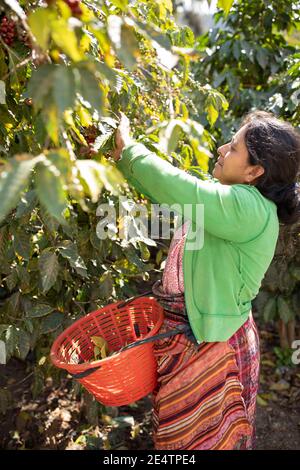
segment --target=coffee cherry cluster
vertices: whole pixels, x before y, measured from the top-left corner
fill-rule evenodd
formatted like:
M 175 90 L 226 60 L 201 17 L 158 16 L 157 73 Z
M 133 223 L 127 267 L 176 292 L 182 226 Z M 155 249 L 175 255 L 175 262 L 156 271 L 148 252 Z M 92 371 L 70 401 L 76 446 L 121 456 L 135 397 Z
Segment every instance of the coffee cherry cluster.
M 94 148 L 94 144 L 96 139 L 99 134 L 99 132 L 98 128 L 94 125 L 87 127 L 83 132 L 82 132 L 86 141 L 88 145 L 89 146 L 81 146 L 79 150 L 80 157 L 81 156 L 86 158 L 90 158 L 98 153 Z
M 74 17 L 80 17 L 82 14 L 82 10 L 80 4 L 80 0 L 64 0 L 64 1 L 70 8 Z
M 0 35 L 2 39 L 8 46 L 12 46 L 15 36 L 15 25 L 14 21 L 10 20 L 5 16 L 1 19 L 0 26 Z
M 89 145 L 90 145 L 94 144 L 99 132 L 98 128 L 96 126 L 92 125 L 93 126 L 90 126 L 86 129 L 85 130 L 84 135 L 85 139 Z

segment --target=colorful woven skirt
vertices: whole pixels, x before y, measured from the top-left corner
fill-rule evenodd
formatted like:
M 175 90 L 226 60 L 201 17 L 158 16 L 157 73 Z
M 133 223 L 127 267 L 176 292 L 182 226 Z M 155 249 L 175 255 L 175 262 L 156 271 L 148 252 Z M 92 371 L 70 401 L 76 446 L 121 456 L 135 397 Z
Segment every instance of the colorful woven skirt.
M 153 434 L 155 450 L 217 450 L 252 449 L 254 444 L 254 430 L 256 399 L 259 381 L 259 338 L 251 313 L 249 319 L 227 342 L 197 343 L 191 330 L 189 334 L 178 334 L 172 337 L 159 340 L 154 343 L 154 350 L 158 365 L 158 385 L 153 394 Z M 162 333 L 174 328 L 180 323 L 188 323 L 183 294 L 177 293 L 169 295 L 164 292 L 161 281 L 157 281 L 152 288 L 153 293 L 165 310 L 165 321 L 158 333 Z

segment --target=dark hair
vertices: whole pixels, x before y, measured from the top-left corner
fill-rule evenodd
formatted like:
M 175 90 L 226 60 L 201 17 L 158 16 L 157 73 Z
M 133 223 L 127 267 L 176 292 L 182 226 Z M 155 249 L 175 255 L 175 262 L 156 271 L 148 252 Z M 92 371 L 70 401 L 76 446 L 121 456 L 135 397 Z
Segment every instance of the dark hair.
M 255 185 L 262 195 L 276 203 L 278 216 L 280 222 L 286 224 L 293 224 L 300 220 L 300 186 L 297 180 L 300 174 L 300 135 L 292 125 L 275 117 L 273 114 L 263 111 L 254 111 L 245 116 L 241 126 L 246 125 L 245 140 L 249 156 L 249 162 L 253 165 L 260 165 L 265 169 L 264 174 L 259 177 L 255 183 Z

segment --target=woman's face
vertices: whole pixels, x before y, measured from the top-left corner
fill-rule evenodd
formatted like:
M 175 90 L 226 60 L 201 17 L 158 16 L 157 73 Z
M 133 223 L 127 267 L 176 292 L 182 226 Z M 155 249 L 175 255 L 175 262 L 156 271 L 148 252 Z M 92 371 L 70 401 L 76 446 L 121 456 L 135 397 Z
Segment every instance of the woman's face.
M 234 135 L 231 142 L 223 145 L 218 148 L 219 157 L 213 170 L 213 176 L 220 181 L 220 183 L 229 185 L 241 183 L 244 184 L 254 184 L 254 182 L 260 175 L 264 173 L 264 168 L 259 165 L 250 165 L 248 159 L 248 152 L 245 141 L 245 133 L 248 126 L 245 125 Z

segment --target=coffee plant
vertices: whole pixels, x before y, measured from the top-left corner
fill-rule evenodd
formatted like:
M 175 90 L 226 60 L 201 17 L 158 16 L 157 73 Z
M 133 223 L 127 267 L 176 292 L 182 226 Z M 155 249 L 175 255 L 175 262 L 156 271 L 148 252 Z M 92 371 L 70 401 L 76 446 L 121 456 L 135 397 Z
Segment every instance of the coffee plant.
M 213 124 L 219 112 L 227 107 L 227 101 L 222 95 L 195 78 L 191 70 L 191 63 L 200 57 L 194 46 L 194 35 L 188 27 L 179 27 L 172 18 L 172 1 L 98 0 L 81 1 L 69 0 L 26 1 L 6 0 L 0 2 L 0 273 L 0 338 L 5 344 L 7 361 L 13 356 L 35 363 L 35 380 L 32 391 L 36 397 L 43 387 L 43 376 L 60 373 L 51 369 L 48 357 L 50 346 L 55 336 L 79 317 L 110 302 L 135 294 L 137 284 L 148 280 L 151 273 L 159 273 L 168 245 L 148 238 L 136 226 L 136 235 L 130 240 L 120 240 L 117 227 L 132 225 L 132 215 L 120 218 L 108 228 L 111 236 L 101 241 L 95 233 L 99 219 L 96 212 L 99 204 L 107 203 L 119 208 L 120 195 L 143 202 L 150 212 L 150 204 L 138 192 L 128 186 L 116 168 L 111 155 L 120 110 L 127 114 L 131 122 L 133 137 L 155 151 L 161 157 L 202 178 L 206 178 L 211 155 L 215 148 L 215 138 L 191 113 L 197 106 L 189 96 L 189 81 L 193 82 L 206 110 L 209 122 Z

